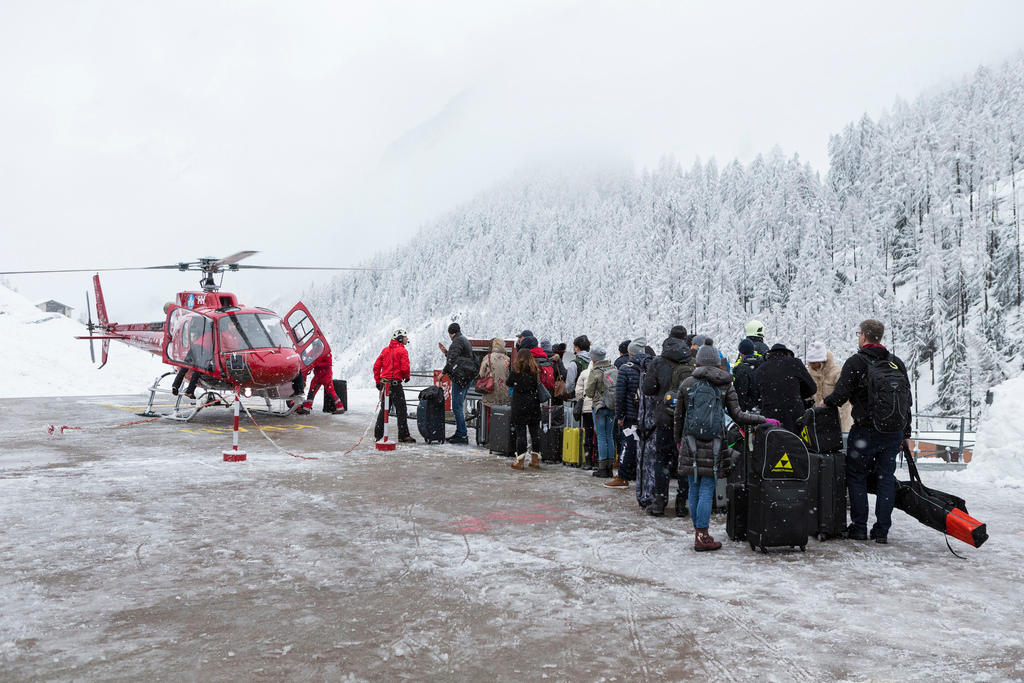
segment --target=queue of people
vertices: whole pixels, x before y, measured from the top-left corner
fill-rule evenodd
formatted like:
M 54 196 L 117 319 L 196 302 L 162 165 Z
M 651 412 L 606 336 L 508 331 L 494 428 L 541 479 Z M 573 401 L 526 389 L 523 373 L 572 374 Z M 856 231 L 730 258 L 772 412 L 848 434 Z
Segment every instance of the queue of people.
M 769 424 L 798 432 L 798 420 L 808 407 L 825 405 L 839 408 L 843 432 L 849 432 L 846 466 L 851 513 L 848 537 L 886 543 L 894 500 L 896 455 L 910 432 L 910 413 L 880 427 L 872 409 L 874 387 L 870 365 L 884 361 L 906 379 L 905 364 L 881 344 L 885 326 L 877 320 L 864 320 L 857 329 L 858 351 L 840 367 L 823 343 L 812 342 L 803 361 L 782 343 L 767 346 L 764 324 L 754 319 L 747 324 L 732 363 L 707 335 L 689 334 L 683 325 L 673 326 L 657 354 L 641 335 L 617 344 L 619 355 L 612 361 L 604 349 L 582 334 L 572 340 L 572 357 L 566 362 L 566 345 L 538 339 L 530 329 L 521 331 L 510 354 L 502 338 L 492 338 L 489 352 L 479 361 L 457 323 L 449 325 L 450 346 L 438 345 L 446 360 L 444 372 L 452 379 L 452 408 L 457 426 L 448 443 L 466 444 L 465 397 L 473 381 L 485 380 L 490 389 L 482 395 L 483 410 L 510 404 L 515 453 L 512 469 L 540 468 L 542 405 L 570 408 L 583 429 L 589 465 L 607 488 L 626 489 L 636 481 L 638 500 L 649 516 L 663 516 L 668 503 L 671 478 L 679 479 L 675 500 L 676 517 L 690 517 L 694 527 L 696 551 L 716 550 L 722 545 L 710 535 L 709 524 L 716 479 L 727 476 L 729 464 L 724 437 L 724 413 L 739 425 Z M 414 441 L 408 432 L 401 383 L 409 377 L 404 331 L 400 330 L 373 367 L 378 388 L 388 381 L 399 412 L 399 441 Z M 867 476 L 877 477 L 876 522 L 868 531 Z M 638 466 L 639 453 L 650 454 L 642 471 Z

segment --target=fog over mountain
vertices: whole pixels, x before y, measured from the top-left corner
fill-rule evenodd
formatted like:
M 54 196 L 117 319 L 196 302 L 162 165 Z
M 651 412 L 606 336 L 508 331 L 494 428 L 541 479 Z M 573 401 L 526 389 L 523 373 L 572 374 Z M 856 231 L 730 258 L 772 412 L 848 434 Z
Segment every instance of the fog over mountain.
M 344 275 L 304 296 L 332 336 L 340 375 L 368 381 L 370 364 L 395 327 L 407 327 L 412 338 L 410 352 L 415 368 L 441 367 L 436 341 L 446 340 L 445 325 L 456 319 L 470 337 L 512 336 L 525 326 L 554 341 L 569 341 L 581 332 L 612 349 L 622 339 L 644 334 L 656 349 L 673 323 L 714 336 L 731 354 L 748 318 L 766 322 L 769 342 L 784 342 L 801 355 L 809 342 L 822 339 L 840 358 L 855 349 L 854 324 L 867 316 L 887 323 L 887 341 L 911 368 L 921 405 L 957 415 L 981 405 L 986 388 L 1020 371 L 1022 356 L 1019 212 L 1024 178 L 1024 57 L 1018 56 L 994 68 L 981 68 L 957 85 L 896 103 L 876 121 L 866 115 L 837 131 L 829 140 L 829 168 L 824 177 L 795 155 L 769 150 L 749 163 L 705 161 L 685 166 L 667 156 L 656 167 L 637 170 L 627 163 L 528 167 L 427 225 L 409 243 L 376 255 L 368 265 L 393 265 L 391 272 Z M 409 144 L 429 144 L 429 125 L 408 140 Z

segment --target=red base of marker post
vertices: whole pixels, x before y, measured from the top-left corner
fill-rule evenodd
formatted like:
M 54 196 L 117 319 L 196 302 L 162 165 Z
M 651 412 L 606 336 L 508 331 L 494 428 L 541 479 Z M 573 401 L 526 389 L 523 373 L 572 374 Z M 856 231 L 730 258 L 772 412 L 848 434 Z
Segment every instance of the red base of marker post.
M 388 428 L 390 408 L 390 382 L 385 381 L 384 386 L 384 396 L 381 402 L 382 409 L 384 410 L 383 431 L 382 437 L 375 445 L 376 449 L 380 451 L 392 451 L 396 450 L 396 444 L 388 439 Z
M 236 388 L 234 399 L 233 443 L 232 449 L 223 451 L 223 462 L 239 462 L 246 461 L 247 455 L 246 451 L 238 449 L 238 437 L 240 406 L 240 398 L 238 390 Z

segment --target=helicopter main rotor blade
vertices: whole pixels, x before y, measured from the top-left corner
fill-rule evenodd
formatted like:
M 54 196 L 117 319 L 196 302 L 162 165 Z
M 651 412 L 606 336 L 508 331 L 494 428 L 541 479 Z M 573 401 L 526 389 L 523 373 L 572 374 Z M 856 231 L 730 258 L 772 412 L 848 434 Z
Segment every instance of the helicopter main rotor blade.
M 79 269 L 41 270 L 17 271 L 6 271 L 0 272 L 0 275 L 31 274 L 66 273 L 91 272 L 128 271 L 162 269 L 179 270 L 179 264 L 169 265 L 142 267 L 101 268 Z
M 238 265 L 237 269 L 252 269 L 275 270 L 315 270 L 338 271 L 387 271 L 395 269 L 391 267 L 287 267 L 273 266 L 251 265 Z
M 258 251 L 241 251 L 219 260 L 212 264 L 213 268 L 218 268 L 234 264 L 240 261 L 258 253 Z

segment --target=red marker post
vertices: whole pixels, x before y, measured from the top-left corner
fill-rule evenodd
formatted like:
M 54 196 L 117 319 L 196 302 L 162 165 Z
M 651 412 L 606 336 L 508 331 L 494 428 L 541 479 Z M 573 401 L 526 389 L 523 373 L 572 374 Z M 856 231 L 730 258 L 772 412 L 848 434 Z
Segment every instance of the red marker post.
M 233 442 L 232 449 L 223 451 L 223 460 L 226 462 L 240 462 L 247 460 L 247 452 L 238 448 L 239 435 L 240 397 L 238 388 L 236 387 L 234 398 Z

